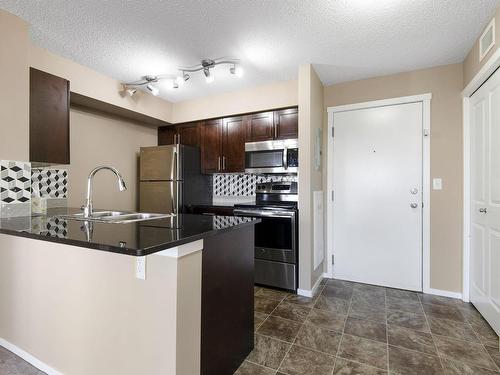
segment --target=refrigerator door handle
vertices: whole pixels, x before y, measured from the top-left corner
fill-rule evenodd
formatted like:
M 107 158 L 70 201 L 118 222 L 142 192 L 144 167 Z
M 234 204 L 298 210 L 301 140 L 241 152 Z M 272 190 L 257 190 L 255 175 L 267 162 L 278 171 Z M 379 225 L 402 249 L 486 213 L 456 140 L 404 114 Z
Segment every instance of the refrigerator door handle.
M 174 146 L 172 149 L 172 159 L 170 167 L 171 167 L 170 172 L 170 180 L 174 180 L 175 172 L 176 153 L 176 149 Z
M 180 145 L 177 145 L 175 148 L 175 180 L 177 181 L 181 180 L 180 165 L 180 154 L 181 150 L 180 149 Z
M 170 182 L 171 186 L 170 191 L 172 206 L 172 211 L 170 211 L 174 214 L 176 214 L 176 209 L 175 196 L 176 194 L 174 192 L 175 182 L 172 181 Z

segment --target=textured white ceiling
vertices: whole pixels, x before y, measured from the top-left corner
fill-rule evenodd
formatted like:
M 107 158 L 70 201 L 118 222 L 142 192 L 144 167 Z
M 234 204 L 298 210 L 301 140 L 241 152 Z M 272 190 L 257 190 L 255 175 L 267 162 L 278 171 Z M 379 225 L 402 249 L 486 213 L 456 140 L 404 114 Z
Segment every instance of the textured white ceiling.
M 462 61 L 499 4 L 500 0 L 243 0 L 216 0 L 125 1 L 121 0 L 47 0 L 43 1 L 23 0 L 0 0 L 0 7 L 21 17 L 32 25 L 32 37 L 36 44 L 122 81 L 133 81 L 146 74 L 176 73 L 176 66 L 194 65 L 204 58 L 233 57 L 242 59 L 245 75 L 239 79 L 229 75 L 226 69 L 217 68 L 215 82 L 207 85 L 201 75 L 193 75 L 188 84 L 176 90 L 163 88 L 161 94 L 167 100 L 176 101 L 278 81 L 297 78 L 298 64 L 312 62 L 324 84 L 329 84 Z

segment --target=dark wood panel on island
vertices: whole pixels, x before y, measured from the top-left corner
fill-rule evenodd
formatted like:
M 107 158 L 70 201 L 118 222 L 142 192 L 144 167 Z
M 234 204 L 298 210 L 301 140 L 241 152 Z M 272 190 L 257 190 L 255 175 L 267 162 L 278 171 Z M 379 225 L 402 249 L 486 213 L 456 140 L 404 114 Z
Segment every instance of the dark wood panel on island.
M 202 259 L 202 293 L 201 354 L 201 375 L 232 375 L 252 350 L 254 345 L 254 300 L 253 296 L 254 274 L 254 225 L 234 229 L 204 240 Z

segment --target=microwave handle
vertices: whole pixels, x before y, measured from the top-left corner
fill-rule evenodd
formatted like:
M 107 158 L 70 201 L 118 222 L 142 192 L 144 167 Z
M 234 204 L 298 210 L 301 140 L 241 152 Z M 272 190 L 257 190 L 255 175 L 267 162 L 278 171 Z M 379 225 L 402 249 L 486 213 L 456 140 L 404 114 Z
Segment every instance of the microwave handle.
M 286 171 L 288 168 L 288 148 L 286 147 L 284 147 L 283 154 L 283 166 Z

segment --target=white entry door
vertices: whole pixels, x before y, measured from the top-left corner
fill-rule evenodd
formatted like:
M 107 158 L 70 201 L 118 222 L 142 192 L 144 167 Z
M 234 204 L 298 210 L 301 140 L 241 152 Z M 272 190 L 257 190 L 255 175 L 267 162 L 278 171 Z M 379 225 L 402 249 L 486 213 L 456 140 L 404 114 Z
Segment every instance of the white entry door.
M 422 228 L 423 104 L 419 102 L 340 112 L 334 113 L 333 122 L 334 129 L 333 148 L 333 187 L 334 191 L 333 214 L 333 250 L 334 258 L 333 273 L 335 278 L 391 287 L 418 291 L 422 290 Z
M 470 122 L 471 130 L 471 210 L 470 241 L 470 300 L 495 330 L 500 335 L 500 71 L 496 72 L 471 98 Z

